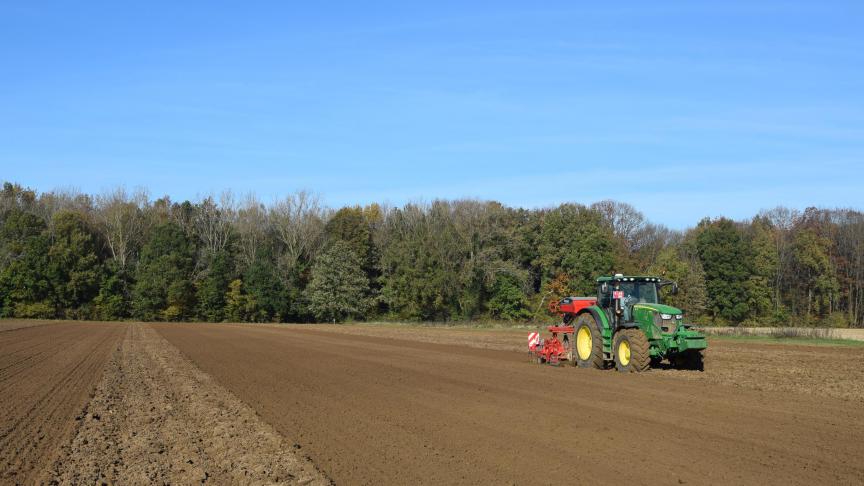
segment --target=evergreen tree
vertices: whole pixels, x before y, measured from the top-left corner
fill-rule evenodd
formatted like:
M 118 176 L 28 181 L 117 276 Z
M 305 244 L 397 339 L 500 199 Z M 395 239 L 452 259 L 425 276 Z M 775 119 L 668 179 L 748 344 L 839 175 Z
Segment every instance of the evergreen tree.
M 613 271 L 615 246 L 614 239 L 611 229 L 604 221 L 600 213 L 578 205 L 564 204 L 546 214 L 543 221 L 539 242 L 539 258 L 544 276 L 548 279 L 562 273 L 570 276 L 570 290 L 578 295 L 590 295 L 596 291 L 596 277 Z
M 195 250 L 183 230 L 174 223 L 168 222 L 154 228 L 149 238 L 142 248 L 136 274 L 136 282 L 133 292 L 133 314 L 136 318 L 149 321 L 162 319 L 171 320 L 185 319 L 193 316 L 194 291 L 190 278 L 194 264 Z
M 230 256 L 227 251 L 220 251 L 210 256 L 206 265 L 207 269 L 205 274 L 198 283 L 196 291 L 197 309 L 198 318 L 211 322 L 218 322 L 223 320 L 225 316 L 225 296 L 232 278 Z
M 749 316 L 750 312 L 747 283 L 749 277 L 748 252 L 742 234 L 732 221 L 723 218 L 716 221 L 704 220 L 700 223 L 700 232 L 697 238 L 697 245 L 699 257 L 705 272 L 706 286 L 709 297 L 709 309 L 712 315 L 735 323 L 740 323 Z
M 94 299 L 94 317 L 101 320 L 118 320 L 130 316 L 129 278 L 124 270 L 120 269 L 118 265 L 113 262 L 106 263 L 106 270 L 103 274 L 98 293 Z
M 244 306 L 255 310 L 248 315 L 253 316 L 252 320 L 257 322 L 282 321 L 288 317 L 291 311 L 293 300 L 277 274 L 275 266 L 266 259 L 259 259 L 249 267 L 243 276 L 242 286 L 249 300 Z
M 0 294 L 3 298 L 2 309 L 3 317 L 44 318 L 57 317 L 57 310 L 49 272 L 49 257 L 50 241 L 47 235 L 45 222 L 35 215 L 17 208 L 13 208 L 5 212 L 0 237 L 2 244 L 4 265 L 0 274 Z
M 494 285 L 487 305 L 493 317 L 508 320 L 520 320 L 530 318 L 530 312 L 528 308 L 524 292 L 520 287 L 518 279 L 512 275 L 502 274 L 497 277 Z
M 401 209 L 394 210 L 388 219 L 382 238 L 385 242 L 381 258 L 382 278 L 382 298 L 394 316 L 406 319 L 421 320 L 446 319 L 458 311 L 456 303 L 457 288 L 454 284 L 457 280 L 462 258 L 454 243 L 453 229 L 449 217 L 449 208 L 437 201 L 430 209 L 410 204 Z
M 352 251 L 358 258 L 365 272 L 370 276 L 375 270 L 376 261 L 371 229 L 362 208 L 355 206 L 340 209 L 329 219 L 325 226 L 325 233 L 330 242 L 341 241 L 345 242 Z
M 47 272 L 50 277 L 53 297 L 58 313 L 68 318 L 91 318 L 93 313 L 92 302 L 98 293 L 103 272 L 95 241 L 95 236 L 79 214 L 67 211 L 56 213 L 53 219 L 54 238 L 48 252 L 48 267 Z
M 363 316 L 370 304 L 369 297 L 369 282 L 363 271 L 361 261 L 346 242 L 337 241 L 321 254 L 313 267 L 311 279 L 306 291 L 309 308 L 317 319 L 330 322 L 341 321 L 350 317 L 358 318 Z

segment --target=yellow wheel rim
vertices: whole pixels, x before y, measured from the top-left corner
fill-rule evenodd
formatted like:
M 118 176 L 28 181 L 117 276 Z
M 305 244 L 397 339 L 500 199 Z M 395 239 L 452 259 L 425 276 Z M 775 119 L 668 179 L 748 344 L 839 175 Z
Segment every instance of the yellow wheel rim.
M 631 357 L 631 351 L 630 346 L 628 341 L 623 340 L 619 343 L 618 350 L 618 358 L 621 364 L 625 366 L 629 365 Z
M 593 345 L 591 331 L 587 326 L 581 326 L 577 332 L 576 345 L 578 355 L 581 360 L 586 360 L 590 358 L 592 347 Z

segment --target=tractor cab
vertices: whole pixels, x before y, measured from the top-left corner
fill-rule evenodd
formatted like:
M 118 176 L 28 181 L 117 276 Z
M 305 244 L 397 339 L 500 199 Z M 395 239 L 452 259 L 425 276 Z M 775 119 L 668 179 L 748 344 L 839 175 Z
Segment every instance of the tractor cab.
M 660 278 L 648 276 L 625 276 L 621 274 L 597 278 L 598 288 L 598 305 L 606 314 L 608 319 L 621 324 L 634 322 L 635 318 L 634 307 L 640 304 L 647 308 L 656 310 L 660 307 L 669 307 L 662 305 L 659 291 L 662 286 L 672 285 L 672 294 L 677 294 L 677 286 L 674 282 L 661 280 Z M 680 314 L 679 310 L 675 309 L 675 314 Z

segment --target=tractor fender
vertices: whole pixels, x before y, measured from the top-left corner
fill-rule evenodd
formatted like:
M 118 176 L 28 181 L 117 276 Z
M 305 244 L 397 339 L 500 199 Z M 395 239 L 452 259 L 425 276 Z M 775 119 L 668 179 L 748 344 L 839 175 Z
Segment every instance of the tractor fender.
M 611 359 L 611 335 L 613 330 L 610 323 L 606 317 L 605 313 L 597 306 L 590 306 L 577 313 L 577 317 L 583 314 L 587 314 L 591 315 L 599 331 L 600 331 L 603 345 L 603 353 L 605 359 Z
M 598 329 L 602 331 L 605 328 L 609 328 L 609 325 L 606 319 L 602 319 L 599 312 L 596 308 L 592 307 L 588 307 L 576 314 L 574 320 L 583 314 L 590 314 L 598 327 Z
M 638 328 L 639 326 L 637 323 L 633 322 L 629 322 L 627 323 L 621 323 L 618 327 L 617 329 L 623 329 Z

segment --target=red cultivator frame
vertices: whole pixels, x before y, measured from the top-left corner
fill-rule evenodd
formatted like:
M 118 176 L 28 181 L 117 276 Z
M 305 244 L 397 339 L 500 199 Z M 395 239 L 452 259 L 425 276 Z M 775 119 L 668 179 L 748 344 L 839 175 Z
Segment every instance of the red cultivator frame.
M 538 333 L 531 333 L 529 336 L 529 353 L 533 360 L 540 364 L 548 363 L 549 364 L 557 365 L 562 361 L 572 361 L 573 357 L 573 340 L 572 335 L 575 329 L 571 326 L 549 326 L 548 329 L 552 334 L 552 338 L 546 339 L 540 338 Z M 563 333 L 564 337 L 560 340 L 558 338 L 558 333 Z
M 569 324 L 577 313 L 585 308 L 596 304 L 596 299 L 590 298 L 569 298 L 558 302 L 551 302 L 549 307 L 551 311 L 560 315 L 563 321 L 561 325 L 548 326 L 548 331 L 552 333 L 552 338 L 544 339 L 536 332 L 529 334 L 528 342 L 529 354 L 533 360 L 540 364 L 548 363 L 556 366 L 563 361 L 573 361 L 575 344 L 573 337 L 575 327 Z M 559 341 L 559 334 L 563 335 Z

